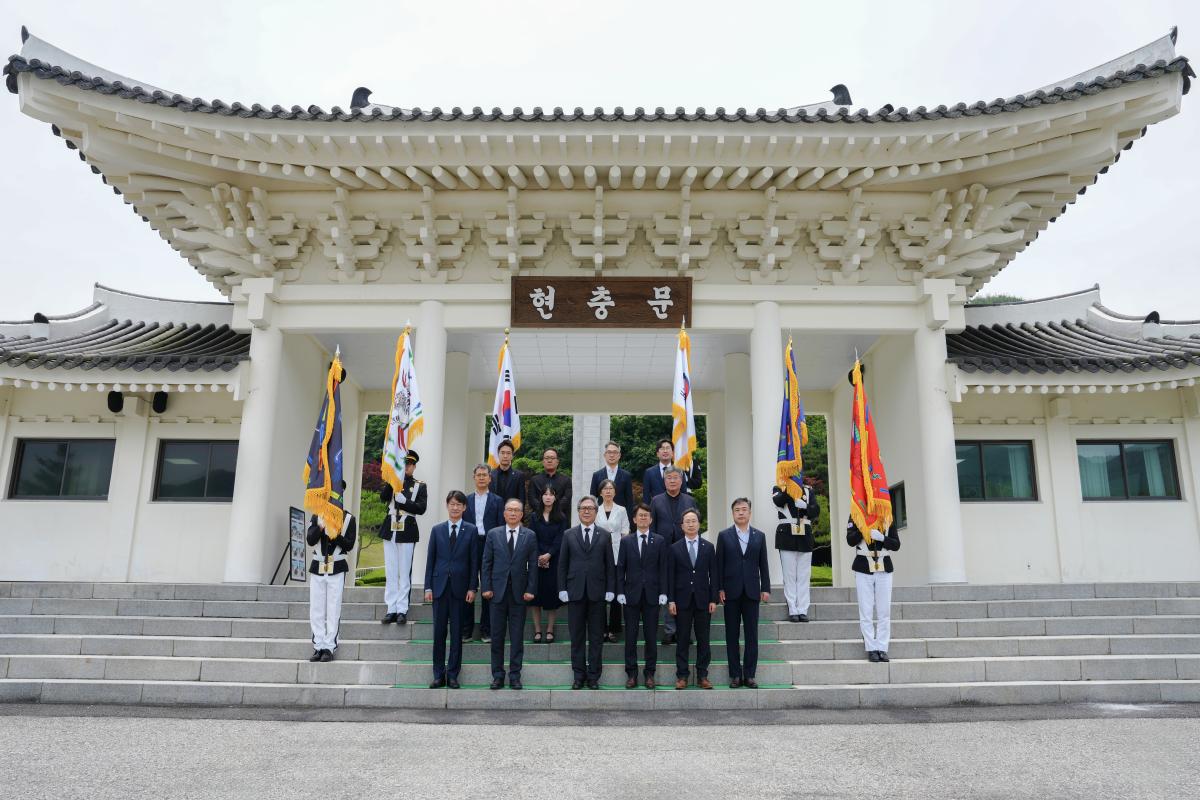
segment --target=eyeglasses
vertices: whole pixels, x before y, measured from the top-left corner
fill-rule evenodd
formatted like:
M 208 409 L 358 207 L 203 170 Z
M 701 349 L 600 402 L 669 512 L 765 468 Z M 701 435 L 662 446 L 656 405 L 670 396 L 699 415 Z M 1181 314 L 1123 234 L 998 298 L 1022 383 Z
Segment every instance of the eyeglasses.
M 595 512 L 597 510 L 597 506 L 589 505 L 585 505 L 583 506 L 579 506 L 578 509 L 580 511 L 591 511 Z

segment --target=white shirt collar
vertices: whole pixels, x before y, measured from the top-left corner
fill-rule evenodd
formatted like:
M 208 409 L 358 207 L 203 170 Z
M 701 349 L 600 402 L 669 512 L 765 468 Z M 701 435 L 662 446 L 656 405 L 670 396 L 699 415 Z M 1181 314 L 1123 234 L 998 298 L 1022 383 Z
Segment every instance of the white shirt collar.
M 748 526 L 745 530 L 738 528 L 735 524 L 734 528 L 736 532 L 739 536 L 748 537 L 750 533 L 750 529 Z

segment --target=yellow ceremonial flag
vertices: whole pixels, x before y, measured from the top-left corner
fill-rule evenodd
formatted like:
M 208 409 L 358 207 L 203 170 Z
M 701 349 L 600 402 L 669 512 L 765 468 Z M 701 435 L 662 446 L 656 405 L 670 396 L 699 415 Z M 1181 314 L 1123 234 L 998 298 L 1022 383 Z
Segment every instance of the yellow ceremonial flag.
M 675 375 L 672 401 L 674 465 L 688 473 L 692 469 L 693 457 L 698 447 L 696 429 L 694 418 L 692 391 L 690 375 L 690 340 L 682 323 L 678 337 Z

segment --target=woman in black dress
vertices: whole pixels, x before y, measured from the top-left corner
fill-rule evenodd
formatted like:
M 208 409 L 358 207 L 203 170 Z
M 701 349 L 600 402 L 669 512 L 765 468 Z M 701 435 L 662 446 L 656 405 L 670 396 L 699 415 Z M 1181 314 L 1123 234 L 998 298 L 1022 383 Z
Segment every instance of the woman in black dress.
M 564 533 L 568 527 L 566 517 L 557 510 L 556 505 L 558 497 L 552 486 L 546 486 L 541 496 L 538 510 L 531 514 L 526 526 L 536 533 L 538 548 L 538 582 L 535 598 L 532 602 L 534 631 L 533 643 L 551 643 L 555 641 L 554 628 L 557 609 L 562 605 L 558 597 L 559 589 L 557 583 L 557 561 Z M 544 609 L 548 617 L 543 635 L 542 614 Z

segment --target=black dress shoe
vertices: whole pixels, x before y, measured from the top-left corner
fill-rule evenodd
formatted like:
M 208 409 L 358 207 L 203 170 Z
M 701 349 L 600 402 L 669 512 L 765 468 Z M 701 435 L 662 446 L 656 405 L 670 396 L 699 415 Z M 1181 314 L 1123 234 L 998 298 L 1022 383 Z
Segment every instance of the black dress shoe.
M 406 614 L 402 613 L 396 616 L 395 622 L 400 625 L 407 624 L 407 619 Z
M 523 686 L 520 678 L 513 678 L 509 680 L 510 689 L 515 690 L 522 690 Z
M 572 682 L 571 689 L 574 690 L 581 690 L 583 687 L 583 682 L 577 679 Z
M 805 614 L 799 614 L 797 620 L 798 622 L 805 623 L 809 622 L 809 617 Z
M 322 651 L 320 659 L 322 663 L 332 662 L 334 660 L 334 656 L 332 650 L 326 649 Z
M 394 613 L 389 612 L 383 616 L 380 620 L 381 624 L 387 624 L 396 623 L 398 615 Z
M 890 662 L 890 659 L 886 651 L 877 651 L 878 657 L 879 662 Z
M 743 687 L 751 689 L 758 689 L 759 686 L 756 680 L 752 678 L 748 678 L 743 681 Z
M 593 681 L 588 681 L 587 686 L 589 690 L 598 690 L 599 686 L 598 681 L 592 680 Z
M 461 685 L 457 679 L 449 679 L 446 684 L 449 689 L 456 690 L 460 689 Z
M 880 657 L 878 651 L 868 651 L 867 656 L 868 661 L 875 663 L 877 663 L 880 661 Z
M 310 662 L 318 662 L 321 660 L 322 652 L 321 650 L 314 650 L 313 654 L 309 659 Z
M 731 689 L 739 688 L 744 684 L 740 678 L 732 678 L 729 685 Z
M 491 682 L 489 689 L 494 690 L 500 690 L 503 686 L 503 680 L 496 679 Z
M 793 623 L 795 623 L 799 621 L 799 616 L 793 614 L 788 616 L 788 622 Z
M 435 689 L 442 688 L 446 687 L 447 683 L 446 678 L 442 678 L 433 680 L 429 685 L 429 689 Z

